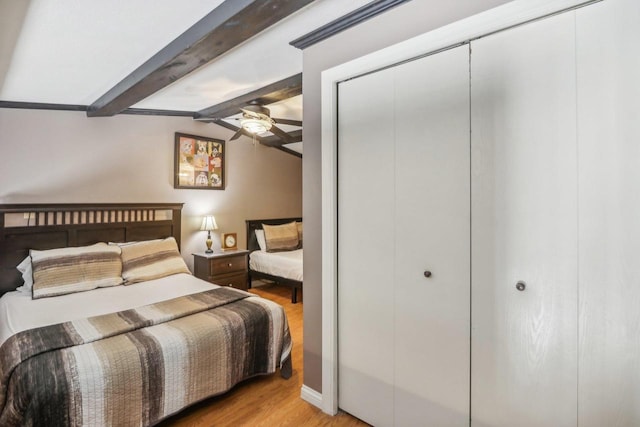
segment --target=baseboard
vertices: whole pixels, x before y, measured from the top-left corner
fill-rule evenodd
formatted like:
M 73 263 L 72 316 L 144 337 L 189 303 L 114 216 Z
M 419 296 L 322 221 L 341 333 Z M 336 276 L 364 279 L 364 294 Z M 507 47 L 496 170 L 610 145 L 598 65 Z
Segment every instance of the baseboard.
M 301 398 L 307 402 L 321 409 L 322 409 L 322 394 L 311 388 L 305 385 L 301 386 Z

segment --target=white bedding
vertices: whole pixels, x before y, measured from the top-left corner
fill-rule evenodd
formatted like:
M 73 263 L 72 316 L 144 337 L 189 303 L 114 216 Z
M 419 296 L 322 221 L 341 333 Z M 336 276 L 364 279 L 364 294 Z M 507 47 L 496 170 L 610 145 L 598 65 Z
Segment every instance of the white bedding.
M 250 269 L 276 276 L 299 281 L 303 281 L 303 249 L 299 249 L 294 251 L 270 252 L 259 250 L 251 252 L 250 257 Z
M 25 330 L 52 324 L 130 309 L 153 303 L 218 287 L 218 286 L 196 278 L 188 274 L 177 274 L 158 279 L 126 286 L 124 285 L 33 300 L 30 295 L 26 295 L 15 291 L 4 294 L 0 299 L 0 345 L 13 334 Z

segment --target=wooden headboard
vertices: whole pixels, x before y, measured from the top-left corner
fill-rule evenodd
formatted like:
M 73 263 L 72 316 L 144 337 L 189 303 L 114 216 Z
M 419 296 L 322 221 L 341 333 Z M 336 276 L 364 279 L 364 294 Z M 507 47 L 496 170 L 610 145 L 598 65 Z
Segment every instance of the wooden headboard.
M 246 246 L 247 250 L 251 251 L 258 250 L 259 246 L 255 234 L 255 230 L 263 228 L 261 224 L 274 225 L 279 225 L 295 221 L 299 222 L 302 221 L 302 218 L 278 218 L 274 219 L 268 219 L 246 220 Z
M 16 267 L 28 254 L 30 249 L 43 250 L 57 248 L 88 245 L 99 242 L 121 242 L 153 239 L 173 236 L 180 246 L 182 203 L 110 203 L 106 204 L 0 204 L 0 295 L 15 289 L 22 284 L 22 279 Z

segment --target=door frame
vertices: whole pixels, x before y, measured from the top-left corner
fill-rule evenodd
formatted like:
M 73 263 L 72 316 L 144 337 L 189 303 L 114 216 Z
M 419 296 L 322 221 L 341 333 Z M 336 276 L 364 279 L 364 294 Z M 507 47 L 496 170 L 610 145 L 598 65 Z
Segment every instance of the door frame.
M 337 174 L 338 114 L 338 86 L 341 82 L 416 58 L 433 54 L 482 37 L 539 19 L 599 2 L 604 0 L 516 0 L 399 43 L 324 71 L 321 78 L 322 111 L 322 190 L 321 194 L 322 200 L 322 387 L 321 410 L 334 416 L 338 411 L 338 364 L 337 273 L 338 269 L 337 260 L 337 206 L 338 184 Z

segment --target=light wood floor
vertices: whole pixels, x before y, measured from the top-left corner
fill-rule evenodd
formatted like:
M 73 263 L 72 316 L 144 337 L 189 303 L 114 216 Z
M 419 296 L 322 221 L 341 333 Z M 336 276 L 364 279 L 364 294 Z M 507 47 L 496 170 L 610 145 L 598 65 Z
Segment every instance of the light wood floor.
M 173 426 L 323 426 L 368 426 L 365 423 L 345 413 L 341 413 L 334 417 L 328 416 L 315 407 L 300 398 L 300 392 L 303 381 L 302 368 L 303 340 L 303 303 L 291 304 L 289 288 L 273 285 L 266 285 L 250 290 L 254 293 L 277 302 L 285 308 L 289 323 L 293 344 L 292 358 L 293 366 L 293 376 L 285 381 L 278 372 L 273 375 L 254 378 L 241 383 L 224 395 L 207 400 L 191 407 L 160 424 L 164 427 Z

